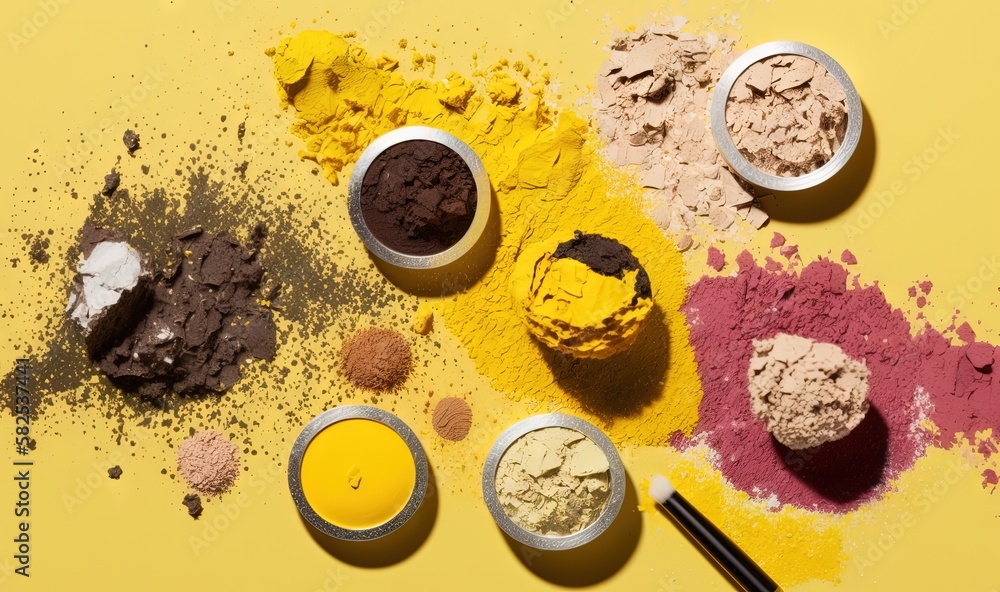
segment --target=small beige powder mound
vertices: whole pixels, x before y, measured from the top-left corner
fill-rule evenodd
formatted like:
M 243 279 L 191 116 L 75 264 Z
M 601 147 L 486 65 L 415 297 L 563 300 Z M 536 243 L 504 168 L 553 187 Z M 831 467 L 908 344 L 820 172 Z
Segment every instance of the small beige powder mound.
M 807 57 L 788 55 L 780 55 L 756 63 L 742 73 L 735 83 L 726 106 L 726 121 L 736 146 L 749 161 L 762 171 L 782 177 L 794 177 L 808 173 L 824 165 L 839 148 L 846 132 L 848 116 L 844 89 L 822 65 Z
M 836 345 L 787 334 L 779 334 L 772 339 L 754 342 L 754 353 L 749 366 L 749 387 L 752 411 L 757 418 L 765 422 L 768 429 L 779 442 L 792 449 L 810 448 L 843 438 L 862 421 L 869 408 L 867 397 L 869 372 L 864 362 L 851 359 Z
M 433 411 L 432 424 L 438 435 L 447 440 L 454 441 L 461 441 L 468 435 L 472 422 L 472 411 L 469 405 L 462 399 L 455 397 L 447 397 L 440 400 Z
M 221 495 L 230 489 L 239 475 L 239 464 L 237 447 L 220 433 L 213 431 L 203 431 L 196 433 L 184 441 L 178 448 L 178 472 L 194 490 L 207 495 Z
M 504 454 L 498 465 L 495 484 L 498 497 L 505 512 L 515 523 L 532 532 L 545 535 L 565 536 L 579 531 L 591 524 L 600 516 L 610 495 L 610 476 L 608 459 L 594 442 L 576 430 L 559 427 L 549 427 L 527 433 L 512 444 Z

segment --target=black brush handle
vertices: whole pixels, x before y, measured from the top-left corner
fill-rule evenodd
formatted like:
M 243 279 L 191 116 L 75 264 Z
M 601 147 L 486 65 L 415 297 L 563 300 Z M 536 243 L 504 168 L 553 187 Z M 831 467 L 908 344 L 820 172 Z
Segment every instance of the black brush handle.
M 675 492 L 662 504 L 682 528 L 708 552 L 732 578 L 748 592 L 775 592 L 780 590 L 777 584 L 746 554 L 680 494 Z

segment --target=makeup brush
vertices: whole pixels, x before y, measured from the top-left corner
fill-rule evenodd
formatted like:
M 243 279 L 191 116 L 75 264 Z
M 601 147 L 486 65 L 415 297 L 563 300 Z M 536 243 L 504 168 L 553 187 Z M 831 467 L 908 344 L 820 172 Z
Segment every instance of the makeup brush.
M 670 515 L 742 588 L 748 592 L 780 592 L 778 585 L 751 559 L 734 543 L 682 496 L 668 479 L 661 475 L 654 475 L 650 481 L 649 494 L 660 505 L 661 509 Z

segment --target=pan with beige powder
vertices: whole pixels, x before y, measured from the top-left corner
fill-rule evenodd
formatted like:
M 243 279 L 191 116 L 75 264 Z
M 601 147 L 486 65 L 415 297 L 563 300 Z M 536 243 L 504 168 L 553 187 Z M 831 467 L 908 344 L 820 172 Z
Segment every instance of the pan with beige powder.
M 501 434 L 488 454 L 483 473 L 484 500 L 498 525 L 507 535 L 521 543 L 541 550 L 566 550 L 586 544 L 604 532 L 614 521 L 624 500 L 625 488 L 625 471 L 617 451 L 606 435 L 593 425 L 577 417 L 556 413 L 534 416 L 517 423 Z
M 714 137 L 727 163 L 742 177 L 753 184 L 776 191 L 791 191 L 816 186 L 836 174 L 852 155 L 860 139 L 862 120 L 861 102 L 852 82 L 842 67 L 827 54 L 814 47 L 799 42 L 781 41 L 756 46 L 744 53 L 725 71 L 715 91 L 711 108 L 711 123 Z

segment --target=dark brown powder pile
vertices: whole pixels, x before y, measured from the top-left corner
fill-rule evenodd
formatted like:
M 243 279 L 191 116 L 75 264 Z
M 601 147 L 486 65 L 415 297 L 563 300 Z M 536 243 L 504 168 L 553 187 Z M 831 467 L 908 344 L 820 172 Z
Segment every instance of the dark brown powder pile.
M 428 255 L 441 252 L 458 242 L 470 227 L 476 210 L 477 192 L 472 173 L 460 156 L 449 148 L 436 142 L 421 140 L 414 140 L 394 145 L 383 152 L 372 162 L 363 180 L 361 192 L 361 207 L 365 223 L 380 242 L 397 251 L 412 255 Z
M 433 412 L 432 419 L 432 425 L 438 435 L 447 440 L 458 441 L 464 440 L 470 431 L 472 420 L 472 411 L 470 407 L 463 399 L 455 397 L 446 397 L 438 402 Z
M 123 338 L 99 357 L 99 366 L 117 385 L 158 402 L 169 390 L 181 394 L 194 394 L 228 389 L 240 379 L 240 364 L 251 358 L 272 360 L 276 349 L 276 330 L 271 311 L 258 304 L 256 297 L 264 271 L 254 249 L 248 249 L 226 234 L 215 235 L 196 229 L 175 236 L 172 247 L 173 262 L 153 286 L 150 306 Z
M 409 344 L 401 334 L 394 330 L 381 328 L 367 328 L 360 331 L 345 341 L 340 352 L 341 372 L 354 387 L 379 391 L 394 390 L 404 383 L 412 369 L 412 356 Z

